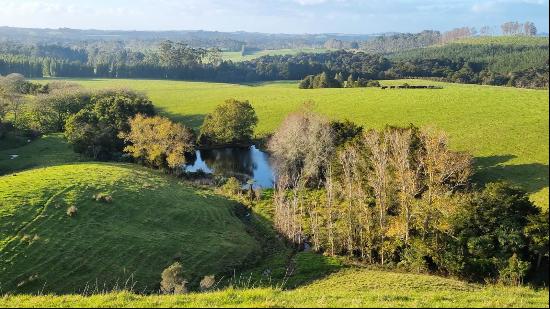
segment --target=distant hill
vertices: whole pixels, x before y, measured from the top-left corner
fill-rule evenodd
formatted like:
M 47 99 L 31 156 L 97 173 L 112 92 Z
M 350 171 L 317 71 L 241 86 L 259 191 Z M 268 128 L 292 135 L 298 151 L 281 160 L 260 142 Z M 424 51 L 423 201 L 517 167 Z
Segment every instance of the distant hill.
M 423 48 L 419 48 L 393 53 L 389 55 L 390 59 L 403 61 L 414 60 L 416 61 L 421 60 L 440 59 L 461 60 L 474 63 L 487 64 L 490 70 L 496 72 L 503 74 L 534 68 L 548 68 L 548 61 L 549 41 L 548 37 L 508 36 L 492 36 L 490 37 L 473 37 L 460 39 L 444 44 L 439 44 Z
M 427 31 L 429 30 L 418 33 L 400 33 L 388 35 L 381 35 L 371 40 L 364 42 L 360 45 L 360 50 L 370 53 L 388 53 L 430 46 L 439 43 L 441 38 L 441 33 L 438 31 Z
M 217 47 L 231 51 L 239 51 L 243 45 L 264 49 L 307 48 L 323 47 L 327 41 L 332 40 L 347 42 L 357 41 L 358 42 L 369 40 L 379 35 L 361 34 L 273 34 L 241 31 L 235 32 L 226 32 L 195 30 L 151 31 L 98 30 L 85 30 L 65 28 L 51 29 L 0 27 L 0 41 L 13 41 L 25 43 L 60 44 L 64 44 L 87 41 L 142 41 L 153 43 L 164 40 L 184 41 L 195 47 Z

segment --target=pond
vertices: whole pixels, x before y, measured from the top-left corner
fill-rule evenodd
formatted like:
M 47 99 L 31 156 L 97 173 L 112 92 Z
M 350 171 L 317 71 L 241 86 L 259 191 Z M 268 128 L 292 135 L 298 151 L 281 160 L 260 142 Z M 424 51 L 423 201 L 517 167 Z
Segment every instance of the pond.
M 269 155 L 254 146 L 247 147 L 230 147 L 217 149 L 197 150 L 196 155 L 193 161 L 186 165 L 185 170 L 189 172 L 196 172 L 200 170 L 206 173 L 221 175 L 227 177 L 235 177 L 244 182 L 251 179 L 254 180 L 254 186 L 264 188 L 273 188 L 275 175 L 271 166 Z

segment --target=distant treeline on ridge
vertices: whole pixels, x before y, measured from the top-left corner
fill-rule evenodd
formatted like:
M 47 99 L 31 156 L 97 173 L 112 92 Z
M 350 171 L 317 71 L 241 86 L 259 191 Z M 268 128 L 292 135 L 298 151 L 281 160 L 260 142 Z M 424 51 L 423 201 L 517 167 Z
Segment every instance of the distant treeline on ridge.
M 324 72 L 331 76 L 338 74 L 346 77 L 352 75 L 354 79 L 371 79 L 431 78 L 443 81 L 536 88 L 548 87 L 548 45 L 525 45 L 514 47 L 507 45 L 487 44 L 453 44 L 462 49 L 460 58 L 454 53 L 455 47 L 424 48 L 387 56 L 356 51 L 341 50 L 324 53 L 302 53 L 294 55 L 264 56 L 250 61 L 238 62 L 224 61 L 219 49 L 194 48 L 182 43 L 164 41 L 156 49 L 143 51 L 111 49 L 107 46 L 96 49 L 77 49 L 55 45 L 38 45 L 4 44 L 0 47 L 0 74 L 19 73 L 29 78 L 58 77 L 144 78 L 230 82 L 246 82 L 280 80 L 300 80 L 309 75 L 316 75 Z

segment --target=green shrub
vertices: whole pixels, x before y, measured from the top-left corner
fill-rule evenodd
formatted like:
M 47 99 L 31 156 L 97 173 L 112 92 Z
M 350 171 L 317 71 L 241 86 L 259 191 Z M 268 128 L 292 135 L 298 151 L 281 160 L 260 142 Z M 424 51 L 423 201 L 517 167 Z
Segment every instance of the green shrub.
M 367 87 L 380 87 L 380 85 L 379 81 L 373 80 L 371 80 L 367 82 Z
M 508 260 L 507 265 L 503 268 L 499 270 L 499 281 L 504 284 L 511 285 L 519 286 L 523 283 L 523 279 L 527 274 L 530 267 L 530 263 L 522 260 L 518 258 L 516 254 L 513 254 Z
M 482 280 L 490 277 L 494 279 L 499 278 L 503 281 L 513 283 L 520 281 L 524 274 L 524 267 L 529 267 L 529 263 L 525 264 L 521 259 L 534 260 L 537 255 L 529 252 L 529 244 L 534 242 L 529 238 L 535 236 L 524 232 L 529 223 L 529 218 L 539 214 L 540 210 L 530 201 L 529 197 L 525 191 L 511 184 L 499 182 L 500 183 L 489 183 L 482 192 L 471 195 L 458 214 L 451 222 L 454 230 L 452 239 L 448 239 L 446 252 L 454 252 L 449 256 L 460 260 L 460 269 L 447 269 L 452 273 L 457 272 L 461 275 L 471 280 Z
M 84 154 L 95 159 L 105 160 L 114 158 L 119 153 L 123 150 L 124 142 L 119 136 L 120 132 L 128 133 L 130 129 L 129 118 L 133 117 L 139 114 L 147 116 L 153 116 L 155 112 L 152 104 L 146 96 L 139 93 L 126 90 L 106 90 L 92 95 L 90 100 L 90 104 L 76 113 L 69 116 L 65 123 L 65 136 L 76 152 Z
M 336 74 L 336 78 L 330 78 L 326 72 L 321 73 L 316 75 L 307 75 L 304 79 L 300 81 L 299 86 L 300 89 L 307 89 L 328 88 L 340 88 L 344 86 L 344 81 L 340 73 Z M 346 81 L 346 85 L 348 84 Z
M 225 183 L 226 184 L 222 185 L 220 189 L 221 189 L 222 193 L 232 196 L 240 196 L 242 192 L 242 185 L 240 181 L 234 177 L 230 177 Z
M 426 260 L 426 256 L 429 256 L 429 249 L 422 241 L 414 239 L 411 243 L 410 246 L 405 249 L 402 256 L 402 260 L 399 262 L 398 266 L 405 268 L 407 270 L 419 273 L 429 272 L 429 266 Z
M 216 145 L 250 143 L 254 132 L 254 129 L 258 122 L 258 119 L 252 105 L 247 101 L 241 101 L 233 99 L 228 99 L 222 104 L 216 107 L 214 111 L 207 115 L 200 130 L 199 142 L 202 144 L 212 144 Z

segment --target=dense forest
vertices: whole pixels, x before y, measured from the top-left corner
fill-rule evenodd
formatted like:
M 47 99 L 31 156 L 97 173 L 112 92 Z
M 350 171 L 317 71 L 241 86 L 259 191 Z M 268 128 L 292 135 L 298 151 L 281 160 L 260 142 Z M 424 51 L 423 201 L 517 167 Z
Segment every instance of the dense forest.
M 474 38 L 475 29 L 464 27 L 441 33 L 437 31 L 426 31 L 416 34 L 396 34 L 363 41 L 357 41 L 337 36 L 318 36 L 319 44 L 293 44 L 300 36 L 273 35 L 276 43 L 278 38 L 290 44 L 283 44 L 277 47 L 320 46 L 333 51 L 325 53 L 303 53 L 291 55 L 264 56 L 244 62 L 231 62 L 222 58 L 222 50 L 238 50 L 245 53 L 267 47 L 253 40 L 263 38 L 260 34 L 240 34 L 226 35 L 204 32 L 165 33 L 166 37 L 186 39 L 177 41 L 148 39 L 148 33 L 121 33 L 120 40 L 112 39 L 71 41 L 71 33 L 82 30 L 60 30 L 56 32 L 60 43 L 26 42 L 22 39 L 16 40 L 6 34 L 5 28 L 0 28 L 0 40 L 4 40 L 0 46 L 0 76 L 18 72 L 29 78 L 55 77 L 145 78 L 237 82 L 248 82 L 278 80 L 301 80 L 308 76 L 325 73 L 331 78 L 342 75 L 344 79 L 360 80 L 412 78 L 431 78 L 444 81 L 535 88 L 548 87 L 548 38 L 532 38 L 536 31 L 530 22 L 523 23 L 502 24 L 502 31 L 512 35 L 501 37 L 483 36 Z M 30 34 L 18 29 L 28 38 L 33 38 Z M 488 29 L 480 29 L 480 33 L 486 34 Z
M 195 49 L 183 44 L 168 41 L 161 44 L 155 52 L 145 53 L 139 52 L 91 53 L 47 45 L 34 48 L 22 48 L 20 53 L 12 49 L 0 55 L 0 74 L 20 73 L 30 78 L 51 77 L 91 77 L 201 80 L 231 82 L 247 82 L 277 80 L 300 80 L 307 76 L 324 72 L 331 76 L 338 74 L 347 77 L 372 79 L 423 78 L 436 78 L 444 81 L 537 88 L 548 87 L 548 46 L 531 46 L 513 47 L 500 45 L 486 46 L 458 44 L 464 55 L 460 58 L 453 53 L 456 49 L 444 47 L 433 50 L 432 55 L 425 49 L 411 51 L 389 58 L 380 55 L 340 50 L 327 53 L 314 54 L 302 53 L 297 55 L 265 56 L 249 61 L 238 63 L 222 60 L 218 49 Z
M 438 31 L 433 31 L 427 30 L 417 34 L 407 33 L 397 34 L 389 36 L 381 36 L 371 40 L 361 43 L 360 49 L 366 52 L 375 53 L 387 53 L 424 47 L 430 46 L 439 43 L 443 35 Z
M 427 59 L 449 59 L 455 61 L 459 61 L 463 59 L 471 62 L 486 63 L 491 71 L 505 74 L 516 71 L 523 70 L 535 67 L 544 67 L 548 59 L 548 39 L 530 40 L 535 44 L 527 44 L 518 40 L 518 43 L 501 43 L 488 41 L 487 43 L 480 42 L 477 44 L 473 42 L 471 44 L 458 42 L 435 47 L 414 49 L 395 53 L 389 56 L 393 60 L 397 61 Z

